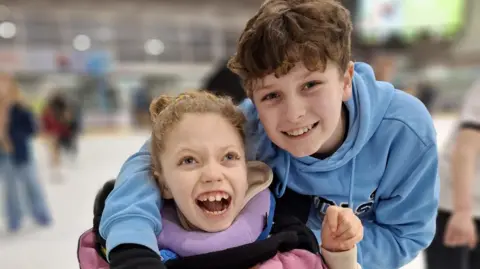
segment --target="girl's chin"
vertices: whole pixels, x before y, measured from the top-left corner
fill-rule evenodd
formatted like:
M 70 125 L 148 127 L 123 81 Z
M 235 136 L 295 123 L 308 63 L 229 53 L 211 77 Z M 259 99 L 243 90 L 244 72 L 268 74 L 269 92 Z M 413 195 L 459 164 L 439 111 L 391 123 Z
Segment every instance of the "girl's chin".
M 217 212 L 213 213 L 202 209 L 197 207 L 202 217 L 198 224 L 200 230 L 208 232 L 219 232 L 228 229 L 232 225 L 234 218 L 231 218 L 231 206 L 223 212 Z

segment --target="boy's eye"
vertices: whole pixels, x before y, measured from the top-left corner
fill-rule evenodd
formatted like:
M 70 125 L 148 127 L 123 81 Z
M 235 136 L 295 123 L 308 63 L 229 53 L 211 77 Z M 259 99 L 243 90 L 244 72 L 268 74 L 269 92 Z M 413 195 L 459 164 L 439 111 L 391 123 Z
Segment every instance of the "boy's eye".
M 278 97 L 279 95 L 276 93 L 270 93 L 266 95 L 262 98 L 262 101 L 265 101 L 274 99 Z
M 312 88 L 320 84 L 320 82 L 315 81 L 312 81 L 305 83 L 303 89 L 307 90 Z
M 188 165 L 197 163 L 197 162 L 193 157 L 189 156 L 182 158 L 179 163 L 179 165 Z
M 237 154 L 233 152 L 231 152 L 227 153 L 224 157 L 224 161 L 239 160 L 240 158 L 241 157 Z

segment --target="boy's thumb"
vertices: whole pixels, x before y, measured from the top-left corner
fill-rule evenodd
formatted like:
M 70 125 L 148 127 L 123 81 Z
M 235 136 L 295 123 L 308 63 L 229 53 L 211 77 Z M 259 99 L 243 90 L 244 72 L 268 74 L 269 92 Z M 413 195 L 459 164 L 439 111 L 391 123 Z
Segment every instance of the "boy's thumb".
M 328 206 L 326 214 L 327 224 L 329 227 L 331 231 L 335 233 L 337 229 L 338 222 L 339 208 L 335 206 Z

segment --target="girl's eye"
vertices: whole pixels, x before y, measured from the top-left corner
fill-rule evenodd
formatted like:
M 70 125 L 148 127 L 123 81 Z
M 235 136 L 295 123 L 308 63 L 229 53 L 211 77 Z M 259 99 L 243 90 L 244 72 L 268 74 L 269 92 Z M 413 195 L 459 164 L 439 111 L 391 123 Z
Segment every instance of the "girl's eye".
M 240 158 L 241 157 L 237 154 L 233 152 L 231 152 L 227 153 L 224 157 L 224 161 L 239 160 Z
M 193 157 L 189 156 L 182 158 L 179 164 L 180 165 L 189 165 L 197 163 L 195 159 Z
M 262 98 L 262 101 L 272 100 L 276 98 L 278 98 L 279 95 L 276 93 L 270 93 L 266 95 Z

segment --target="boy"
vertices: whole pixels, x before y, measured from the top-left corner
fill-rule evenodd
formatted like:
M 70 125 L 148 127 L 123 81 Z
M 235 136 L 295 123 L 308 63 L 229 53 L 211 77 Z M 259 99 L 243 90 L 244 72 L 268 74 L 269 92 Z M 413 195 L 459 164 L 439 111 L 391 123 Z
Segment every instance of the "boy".
M 435 130 L 429 113 L 418 99 L 393 88 L 389 83 L 376 81 L 372 69 L 366 64 L 353 64 L 350 60 L 352 26 L 348 11 L 334 0 L 271 0 L 265 2 L 257 13 L 247 24 L 240 38 L 236 56 L 229 62 L 229 67 L 242 77 L 248 97 L 240 106 L 247 117 L 247 149 L 250 158 L 263 161 L 271 167 L 279 179 L 274 188 L 279 199 L 277 210 L 295 212 L 308 212 L 307 223 L 319 240 L 323 222 L 329 205 L 351 208 L 361 219 L 364 226 L 364 239 L 358 245 L 358 259 L 363 268 L 376 269 L 399 268 L 414 259 L 420 251 L 429 245 L 434 235 L 436 213 L 438 202 L 438 161 Z M 125 264 L 128 256 L 138 259 L 154 259 L 158 252 L 155 237 L 162 229 L 159 211 L 162 201 L 149 181 L 150 156 L 146 145 L 140 151 L 128 159 L 122 168 L 114 190 L 107 200 L 101 223 L 101 234 L 106 240 L 110 259 Z M 345 240 L 336 240 L 337 252 L 346 249 Z

